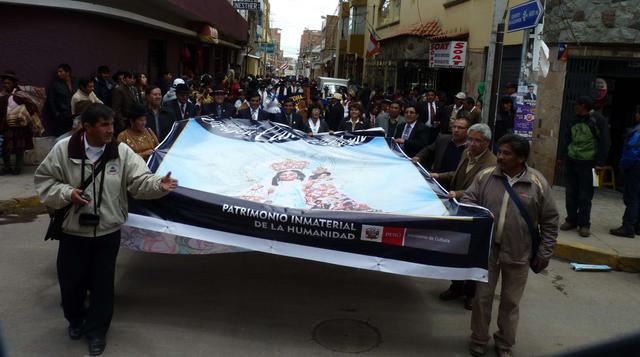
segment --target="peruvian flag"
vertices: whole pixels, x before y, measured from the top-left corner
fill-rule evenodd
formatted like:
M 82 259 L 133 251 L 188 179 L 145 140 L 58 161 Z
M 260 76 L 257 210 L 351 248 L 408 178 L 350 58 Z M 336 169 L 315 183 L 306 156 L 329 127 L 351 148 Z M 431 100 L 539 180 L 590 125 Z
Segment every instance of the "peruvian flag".
M 367 58 L 371 57 L 380 52 L 380 44 L 374 35 L 370 30 L 369 32 L 370 36 L 369 37 L 369 41 L 367 45 L 367 55 L 366 53 Z

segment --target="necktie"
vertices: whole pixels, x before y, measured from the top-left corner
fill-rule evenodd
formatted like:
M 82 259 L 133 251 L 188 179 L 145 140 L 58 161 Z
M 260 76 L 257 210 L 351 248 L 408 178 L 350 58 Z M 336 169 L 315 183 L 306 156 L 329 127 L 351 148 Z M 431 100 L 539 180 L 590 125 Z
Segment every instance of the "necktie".
M 430 115 L 429 122 L 429 126 L 433 126 L 436 113 L 435 108 L 435 103 L 431 103 L 429 104 L 430 110 Z
M 292 119 L 290 114 L 288 114 L 287 117 L 287 119 L 289 126 L 292 126 Z
M 221 118 L 221 109 L 222 109 L 220 105 L 215 106 L 217 107 L 217 117 L 220 118 Z
M 181 115 L 182 119 L 185 119 L 185 105 L 184 103 L 180 103 L 180 107 Z
M 411 132 L 411 126 L 410 124 L 406 124 L 402 134 L 402 139 L 406 140 L 404 141 L 408 140 L 409 137 Z

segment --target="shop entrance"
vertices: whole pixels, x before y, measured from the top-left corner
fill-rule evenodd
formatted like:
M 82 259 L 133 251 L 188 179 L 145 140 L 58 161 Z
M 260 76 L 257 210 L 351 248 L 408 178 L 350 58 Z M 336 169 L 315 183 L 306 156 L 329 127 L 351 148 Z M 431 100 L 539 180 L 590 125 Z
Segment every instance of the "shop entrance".
M 606 165 L 613 167 L 616 177 L 616 187 L 622 187 L 624 183 L 618 164 L 621 155 L 625 137 L 632 124 L 632 116 L 636 106 L 640 105 L 640 101 L 635 94 L 637 90 L 637 84 L 640 79 L 640 66 L 635 60 L 587 58 L 572 58 L 568 62 L 558 148 L 558 159 L 564 159 L 563 155 L 570 123 L 573 117 L 573 103 L 580 95 L 590 95 L 595 98 L 599 97 L 596 79 L 603 79 L 607 87 L 607 92 L 603 99 L 595 101 L 595 105 L 609 121 L 611 145 Z M 564 168 L 560 166 L 556 172 L 555 184 L 564 185 Z

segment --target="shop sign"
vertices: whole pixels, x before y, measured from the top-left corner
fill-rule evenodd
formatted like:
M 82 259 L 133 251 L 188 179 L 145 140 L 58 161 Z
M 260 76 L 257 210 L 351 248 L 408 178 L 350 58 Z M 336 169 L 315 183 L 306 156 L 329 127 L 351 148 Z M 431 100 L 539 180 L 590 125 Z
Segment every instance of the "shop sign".
M 432 68 L 464 68 L 466 63 L 467 41 L 451 41 L 447 42 L 435 43 L 431 44 L 429 56 L 429 66 Z
M 261 5 L 260 0 L 234 0 L 233 3 L 234 8 L 238 10 L 260 11 L 261 11 Z

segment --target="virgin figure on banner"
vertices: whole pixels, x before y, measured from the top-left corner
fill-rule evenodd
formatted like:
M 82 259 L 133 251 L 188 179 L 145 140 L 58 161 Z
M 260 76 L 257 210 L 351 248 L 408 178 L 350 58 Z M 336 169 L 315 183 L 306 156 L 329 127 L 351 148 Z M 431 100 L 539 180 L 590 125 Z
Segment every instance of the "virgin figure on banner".
M 309 166 L 309 161 L 287 159 L 281 162 L 277 162 L 270 165 L 274 173 L 268 177 L 256 183 L 248 190 L 242 193 L 239 198 L 251 201 L 273 205 L 303 209 L 320 209 L 375 212 L 380 210 L 371 209 L 368 205 L 356 201 L 338 190 L 329 170 L 319 166 L 309 174 L 304 173 Z M 255 182 L 256 180 L 248 179 Z

